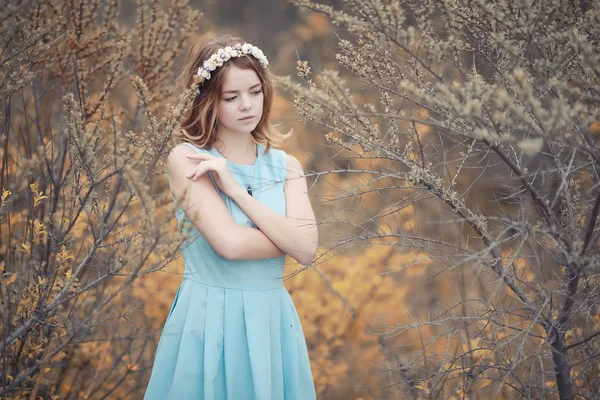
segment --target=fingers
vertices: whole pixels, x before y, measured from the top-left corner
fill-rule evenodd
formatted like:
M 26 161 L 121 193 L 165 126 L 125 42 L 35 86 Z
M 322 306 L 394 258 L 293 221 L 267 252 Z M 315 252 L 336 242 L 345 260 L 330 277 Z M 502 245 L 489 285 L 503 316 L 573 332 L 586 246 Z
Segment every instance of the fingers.
M 219 166 L 212 163 L 207 160 L 207 161 L 202 162 L 196 167 L 186 175 L 186 177 L 195 180 L 202 176 L 204 173 L 210 170 L 218 171 L 219 167 Z
M 203 168 L 201 163 L 197 168 L 196 168 L 186 175 L 186 177 L 191 179 L 194 180 L 198 179 L 202 174 L 206 172 L 206 168 Z
M 195 153 L 197 154 L 187 154 L 186 157 L 193 159 L 197 159 L 201 161 L 196 168 L 186 175 L 186 178 L 191 178 L 189 179 L 195 180 L 202 176 L 206 172 L 209 170 L 213 170 L 217 171 L 222 167 L 218 164 L 219 160 L 215 157 L 207 154 Z M 225 163 L 222 164 L 226 167 Z
M 201 168 L 204 163 L 200 163 L 197 167 L 186 175 L 186 178 L 192 179 L 193 180 L 197 180 L 205 171 L 206 173 L 205 168 Z M 187 159 L 194 159 L 204 161 L 204 160 L 208 160 L 211 156 L 210 156 L 206 154 L 198 153 L 194 153 L 196 154 L 186 154 Z

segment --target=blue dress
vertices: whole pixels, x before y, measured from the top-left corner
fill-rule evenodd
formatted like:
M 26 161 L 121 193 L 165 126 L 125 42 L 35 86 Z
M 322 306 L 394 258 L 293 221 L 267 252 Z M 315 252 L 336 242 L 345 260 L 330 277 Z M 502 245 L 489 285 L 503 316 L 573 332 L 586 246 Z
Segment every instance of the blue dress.
M 310 400 L 316 398 L 305 338 L 295 306 L 283 282 L 285 256 L 258 260 L 228 260 L 218 255 L 209 243 L 193 226 L 180 206 L 174 211 L 179 222 L 184 219 L 185 229 L 193 235 L 183 248 L 184 266 L 183 280 L 178 289 L 160 337 L 149 382 L 144 396 L 144 400 L 245 400 Z M 262 144 L 256 142 L 258 157 L 253 166 L 228 162 L 229 168 L 236 180 L 246 189 L 250 183 L 253 197 L 281 215 L 286 215 L 284 189 L 286 175 L 286 155 L 284 151 L 271 148 L 267 154 Z M 257 227 L 232 199 L 220 191 L 211 176 L 212 181 L 238 225 Z M 214 148 L 206 150 L 184 142 L 198 153 L 206 152 L 218 157 L 224 157 Z

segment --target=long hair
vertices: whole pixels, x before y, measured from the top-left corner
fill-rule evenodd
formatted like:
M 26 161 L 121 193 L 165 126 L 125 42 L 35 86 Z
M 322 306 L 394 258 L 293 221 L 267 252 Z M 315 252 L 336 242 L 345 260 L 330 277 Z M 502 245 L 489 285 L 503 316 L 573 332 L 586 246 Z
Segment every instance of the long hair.
M 181 124 L 181 129 L 174 132 L 175 142 L 189 142 L 199 147 L 208 149 L 212 148 L 216 139 L 216 133 L 218 122 L 218 105 L 221 100 L 221 94 L 226 71 L 233 66 L 245 69 L 251 69 L 255 71 L 262 85 L 264 100 L 262 114 L 259 122 L 251 134 L 254 140 L 266 146 L 266 153 L 273 146 L 278 146 L 291 135 L 291 131 L 284 135 L 275 130 L 271 122 L 270 117 L 274 93 L 272 77 L 270 71 L 261 65 L 257 59 L 249 55 L 244 57 L 232 57 L 221 66 L 211 73 L 211 79 L 203 81 L 199 87 L 200 91 L 184 114 Z M 207 38 L 190 49 L 180 82 L 188 89 L 193 83 L 196 72 L 211 55 L 216 53 L 218 49 L 244 42 L 241 38 L 228 34 L 222 34 Z

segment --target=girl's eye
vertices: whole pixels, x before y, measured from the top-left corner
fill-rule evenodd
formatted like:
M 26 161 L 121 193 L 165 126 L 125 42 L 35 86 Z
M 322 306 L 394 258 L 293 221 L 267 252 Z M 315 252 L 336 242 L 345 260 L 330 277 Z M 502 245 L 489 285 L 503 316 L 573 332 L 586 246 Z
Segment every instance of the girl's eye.
M 224 98 L 224 102 L 225 101 L 229 102 L 234 100 L 237 96 L 235 96 L 228 98 Z M 254 95 L 259 95 L 262 91 L 261 89 L 259 90 L 252 92 Z

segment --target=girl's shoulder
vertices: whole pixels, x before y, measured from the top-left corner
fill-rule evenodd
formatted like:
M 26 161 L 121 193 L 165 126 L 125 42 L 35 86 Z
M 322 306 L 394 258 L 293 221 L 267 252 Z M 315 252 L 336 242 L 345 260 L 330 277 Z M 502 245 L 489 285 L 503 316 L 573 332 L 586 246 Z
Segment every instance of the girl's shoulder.
M 286 168 L 302 168 L 297 158 L 290 154 L 289 154 L 283 150 L 279 149 L 272 148 L 268 151 L 272 160 L 277 162 L 282 165 Z
M 266 150 L 266 146 L 259 143 L 259 147 L 263 150 L 263 159 L 267 162 L 263 163 L 270 168 L 277 175 L 277 179 L 284 179 L 287 175 L 287 153 L 283 150 L 271 147 L 267 153 Z
M 178 160 L 185 159 L 186 155 L 190 155 L 195 153 L 198 154 L 207 154 L 214 155 L 207 149 L 205 149 L 196 144 L 188 142 L 180 142 L 173 146 L 170 151 L 169 158 L 170 159 Z
M 272 164 L 274 164 L 285 167 L 287 163 L 287 160 L 289 156 L 284 150 L 276 148 L 271 147 L 267 154 L 266 150 L 266 146 L 259 144 L 263 150 L 263 157 L 268 160 Z
M 208 150 L 202 148 L 194 144 L 187 142 L 180 142 L 173 147 L 172 151 L 175 149 L 184 147 L 188 147 L 193 149 L 197 152 L 199 153 L 204 152 L 208 152 Z

